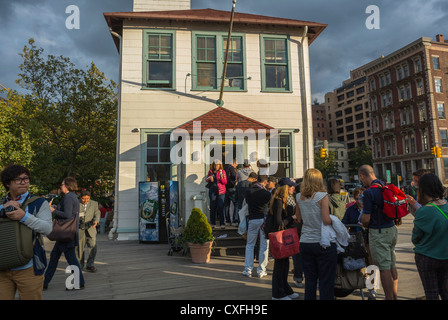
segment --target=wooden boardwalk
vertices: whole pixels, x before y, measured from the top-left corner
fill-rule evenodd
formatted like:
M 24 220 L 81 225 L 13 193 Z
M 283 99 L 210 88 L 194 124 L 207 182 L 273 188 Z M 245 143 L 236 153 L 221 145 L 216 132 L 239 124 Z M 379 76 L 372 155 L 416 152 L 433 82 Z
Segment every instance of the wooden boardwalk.
M 65 258 L 61 257 L 56 273 L 48 288 L 43 295 L 45 300 L 259 300 L 271 300 L 271 280 L 273 261 L 268 263 L 268 276 L 261 279 L 255 277 L 249 278 L 243 276 L 244 256 L 213 256 L 210 263 L 200 265 L 192 263 L 190 257 L 176 253 L 172 256 L 167 256 L 168 244 L 142 244 L 137 241 L 111 241 L 104 235 L 98 235 L 98 250 L 96 262 L 97 273 L 83 272 L 86 284 L 85 290 L 65 291 L 65 281 L 69 275 L 64 272 L 67 265 Z M 420 280 L 415 265 L 410 236 L 412 228 L 412 217 L 406 217 L 402 226 L 399 227 L 399 243 L 397 247 L 397 254 L 399 278 L 399 300 L 405 300 L 414 299 L 424 295 Z M 304 296 L 304 288 L 296 288 L 290 274 L 290 283 L 296 293 L 300 294 L 300 301 Z M 341 300 L 362 300 L 358 291 Z M 48 255 L 54 244 L 46 239 L 46 248 Z M 379 299 L 383 299 L 382 291 L 379 290 Z

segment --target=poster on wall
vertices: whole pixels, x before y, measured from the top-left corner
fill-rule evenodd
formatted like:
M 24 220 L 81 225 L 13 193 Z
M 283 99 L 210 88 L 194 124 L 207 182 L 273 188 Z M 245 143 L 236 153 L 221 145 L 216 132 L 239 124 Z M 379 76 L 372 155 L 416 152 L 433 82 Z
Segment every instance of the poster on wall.
M 139 240 L 143 242 L 159 241 L 159 213 L 158 215 L 159 207 L 159 182 L 140 182 L 139 187 Z
M 176 181 L 170 181 L 170 189 L 169 187 L 170 193 L 170 218 L 169 222 L 172 227 L 174 228 L 178 228 L 180 224 L 179 203 L 178 186 L 178 182 Z

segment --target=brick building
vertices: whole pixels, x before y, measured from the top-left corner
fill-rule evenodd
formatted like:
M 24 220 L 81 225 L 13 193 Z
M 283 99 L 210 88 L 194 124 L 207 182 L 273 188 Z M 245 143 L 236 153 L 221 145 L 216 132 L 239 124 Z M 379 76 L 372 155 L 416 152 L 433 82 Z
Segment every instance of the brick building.
M 327 117 L 326 106 L 322 104 L 318 104 L 316 103 L 312 105 L 312 113 L 313 131 L 313 135 L 315 140 L 319 140 L 320 141 L 329 139 L 328 130 L 328 122 Z
M 362 69 L 365 73 L 371 110 L 371 125 L 373 137 L 373 160 L 375 172 L 381 177 L 386 177 L 386 170 L 390 170 L 393 176 L 400 175 L 406 180 L 412 179 L 412 174 L 416 169 L 423 168 L 431 169 L 441 178 L 444 183 L 448 183 L 448 138 L 447 133 L 448 125 L 445 108 L 448 104 L 447 97 L 448 88 L 446 74 L 448 67 L 448 44 L 441 35 L 437 35 L 435 42 L 430 38 L 422 37 L 402 48 L 367 65 Z M 437 159 L 430 153 L 433 146 L 441 147 L 443 156 Z

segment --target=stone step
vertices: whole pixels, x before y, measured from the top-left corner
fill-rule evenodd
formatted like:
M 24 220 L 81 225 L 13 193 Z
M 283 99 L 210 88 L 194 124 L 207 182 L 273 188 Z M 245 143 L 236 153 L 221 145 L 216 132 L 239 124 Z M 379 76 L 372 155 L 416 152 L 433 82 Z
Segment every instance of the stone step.
M 230 226 L 226 226 L 226 228 L 222 230 L 219 226 L 212 231 L 215 237 L 215 241 L 211 255 L 214 256 L 244 256 L 245 254 L 246 240 L 238 232 L 238 227 Z

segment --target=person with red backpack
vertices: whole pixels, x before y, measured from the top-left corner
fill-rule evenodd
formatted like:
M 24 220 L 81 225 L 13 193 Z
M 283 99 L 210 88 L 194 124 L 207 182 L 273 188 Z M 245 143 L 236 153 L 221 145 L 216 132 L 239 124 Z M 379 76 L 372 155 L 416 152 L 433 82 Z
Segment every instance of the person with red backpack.
M 395 246 L 397 242 L 398 232 L 395 223 L 395 219 L 386 215 L 384 211 L 385 202 L 383 196 L 383 190 L 386 185 L 384 182 L 376 178 L 373 168 L 369 165 L 364 165 L 359 168 L 358 172 L 360 180 L 368 189 L 363 192 L 363 213 L 361 221 L 364 226 L 369 228 L 368 235 L 372 261 L 380 270 L 380 279 L 385 294 L 386 300 L 396 300 L 398 288 L 398 274 L 396 266 Z

